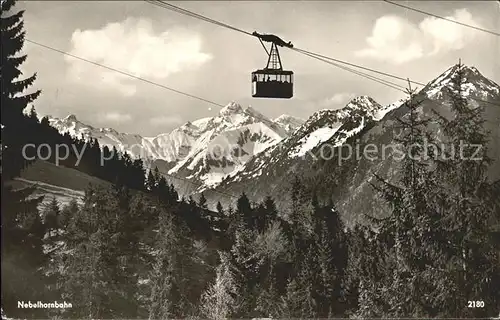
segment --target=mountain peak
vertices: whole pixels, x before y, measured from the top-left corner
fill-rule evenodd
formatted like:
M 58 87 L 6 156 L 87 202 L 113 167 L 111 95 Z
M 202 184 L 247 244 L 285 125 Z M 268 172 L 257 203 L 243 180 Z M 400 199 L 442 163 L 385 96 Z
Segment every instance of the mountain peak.
M 465 65 L 461 65 L 461 67 L 457 64 L 450 67 L 435 79 L 428 84 L 440 84 L 445 83 L 449 81 L 454 78 L 459 70 L 462 70 L 466 78 L 471 77 L 469 76 L 483 77 L 481 73 L 476 68 L 472 66 L 470 67 Z
M 232 114 L 236 114 L 242 112 L 243 112 L 243 108 L 240 105 L 233 101 L 220 110 L 219 113 L 222 116 L 227 116 Z
M 365 95 L 361 95 L 352 99 L 346 106 L 346 108 L 359 107 L 372 110 L 373 109 L 379 109 L 381 106 L 374 99 L 370 97 Z
M 457 64 L 449 68 L 435 79 L 428 83 L 421 91 L 429 97 L 441 97 L 444 89 L 444 91 L 452 89 L 453 84 L 452 81 L 459 70 L 462 70 L 464 80 L 462 84 L 462 89 L 466 97 L 471 94 L 482 96 L 480 98 L 485 98 L 489 95 L 498 95 L 500 92 L 500 87 L 495 83 L 481 74 L 478 69 L 472 66 L 461 65 L 461 69 L 458 64 Z
M 74 122 L 78 121 L 76 117 L 77 116 L 73 114 L 69 114 L 66 118 L 65 116 L 65 120 L 70 121 L 74 121 Z

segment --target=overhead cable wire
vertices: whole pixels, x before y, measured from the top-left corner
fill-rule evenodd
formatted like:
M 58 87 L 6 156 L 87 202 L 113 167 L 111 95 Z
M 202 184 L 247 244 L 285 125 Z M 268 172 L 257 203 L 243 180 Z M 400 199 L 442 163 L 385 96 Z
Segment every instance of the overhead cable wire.
M 204 102 L 223 108 L 226 106 L 219 103 L 191 94 L 178 90 L 141 77 L 136 76 L 118 69 L 113 68 L 106 65 L 89 60 L 50 46 L 28 39 L 24 40 L 30 43 L 71 57 L 94 65 L 132 78 L 170 91 L 176 93 Z M 259 120 L 265 121 L 266 119 L 262 118 L 257 114 L 252 115 Z
M 161 0 L 143 0 L 147 3 L 151 4 L 179 13 L 211 23 L 236 31 L 249 36 L 256 37 L 256 36 L 249 32 L 207 17 L 202 15 L 180 7 L 173 5 Z M 343 64 L 369 71 L 400 80 L 407 82 L 407 78 L 397 76 L 362 66 L 338 59 L 333 58 L 329 57 L 305 50 L 297 48 L 291 48 L 295 51 L 304 54 L 308 53 L 308 54 L 317 56 L 326 59 L 331 60 Z M 415 84 L 424 85 L 420 82 L 410 81 Z M 384 81 L 382 78 L 378 80 Z M 348 69 L 348 71 L 353 72 Z
M 386 76 L 401 80 L 407 82 L 408 82 L 408 79 L 398 76 L 397 76 L 387 73 L 370 68 L 365 67 L 355 64 L 323 55 L 305 50 L 297 48 L 292 48 L 292 50 L 305 54 L 307 53 L 308 54 L 316 56 L 325 59 L 333 61 L 340 63 L 358 68 L 369 71 Z M 420 82 L 412 81 L 410 79 L 410 83 L 411 83 L 424 86 L 426 84 L 424 84 Z
M 146 2 L 176 12 L 211 23 L 254 37 L 254 35 L 246 31 L 199 14 L 168 3 L 162 0 L 143 0 Z M 332 65 L 339 66 L 331 63 L 330 62 L 332 61 L 362 69 L 400 80 L 423 86 L 425 86 L 425 83 L 414 81 L 398 76 L 377 70 L 369 68 L 330 57 L 298 48 L 289 48 L 295 51 Z M 498 106 L 500 105 L 496 103 L 476 98 L 469 97 L 470 99 Z M 392 83 L 382 79 L 371 76 L 373 80 L 381 83 L 386 81 L 385 85 L 393 84 Z M 343 69 L 354 73 L 356 73 L 351 69 Z M 392 2 L 388 1 L 386 2 L 390 3 Z M 330 59 L 331 61 L 325 61 Z M 366 74 L 361 75 L 365 76 Z
M 326 59 L 318 57 L 308 53 L 303 53 L 303 54 L 318 60 L 345 70 L 361 76 L 374 81 L 392 88 L 396 90 L 404 92 L 405 87 L 402 86 L 393 82 L 392 82 L 378 78 L 368 74 L 358 71 L 348 67 L 343 66 L 334 62 L 326 60 Z
M 168 3 L 164 1 L 158 0 L 144 0 L 148 3 L 174 11 L 180 13 L 196 18 L 227 28 L 250 36 L 255 37 L 252 33 L 246 31 L 224 23 L 207 17 L 202 15 L 174 5 Z
M 135 75 L 123 71 L 91 60 L 86 59 L 64 51 L 26 38 L 25 41 L 38 46 L 94 65 L 120 74 L 161 88 L 223 108 L 225 106 L 207 99 L 181 91 Z M 356 74 L 369 79 L 380 83 L 400 91 L 404 91 L 404 87 L 392 82 L 378 78 L 374 76 L 334 63 L 337 62 L 363 69 L 398 79 L 407 81 L 409 80 L 403 78 L 343 61 L 297 48 L 294 48 L 294 50 L 310 57 Z M 160 1 L 144 0 L 147 2 L 153 4 L 187 15 L 234 30 L 247 35 L 254 36 L 253 34 L 195 13 L 189 11 Z M 163 175 L 190 183 L 198 187 L 206 187 L 205 185 L 194 182 L 186 178 L 182 178 L 165 172 L 158 171 Z M 213 189 L 207 189 L 206 191 L 220 194 L 232 198 L 238 199 L 240 197 Z M 471 99 L 491 104 L 498 105 L 489 101 L 473 98 Z M 423 85 L 422 83 L 411 81 L 409 82 Z M 257 116 L 257 119 L 263 120 Z
M 25 41 L 52 51 L 60 53 L 71 57 L 94 65 L 132 78 L 153 85 L 191 98 L 223 108 L 225 107 L 225 105 L 191 94 L 175 89 L 141 77 L 136 76 L 132 74 L 116 69 L 103 64 L 98 63 L 69 53 L 62 50 L 58 49 L 52 47 L 29 39 L 25 39 Z M 254 117 L 264 122 L 270 121 L 264 118 L 257 114 L 253 114 L 253 118 Z
M 392 5 L 398 6 L 412 11 L 427 15 L 446 21 L 470 28 L 487 33 L 497 36 L 500 36 L 500 33 L 489 30 L 464 23 L 451 19 L 444 17 L 431 13 L 411 7 L 402 4 L 387 0 L 382 0 L 382 1 Z
M 129 77 L 164 89 L 195 99 L 220 107 L 224 107 L 224 105 L 220 104 L 204 98 L 181 91 L 158 83 L 132 74 L 118 69 L 113 68 L 103 64 L 90 60 L 81 57 L 47 45 L 29 39 L 25 39 L 25 41 L 52 51 L 57 52 L 70 57 L 89 63 L 94 65 L 120 74 Z

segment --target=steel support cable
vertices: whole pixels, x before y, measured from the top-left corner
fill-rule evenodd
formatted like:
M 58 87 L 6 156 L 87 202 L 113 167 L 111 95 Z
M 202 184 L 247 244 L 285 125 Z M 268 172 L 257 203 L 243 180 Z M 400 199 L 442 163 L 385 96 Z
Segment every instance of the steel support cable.
M 305 53 L 312 55 L 328 60 L 351 66 L 368 71 L 386 76 L 390 77 L 407 82 L 408 82 L 408 79 L 380 71 L 366 67 L 344 61 L 316 53 L 301 49 L 297 48 L 292 48 L 292 50 L 302 53 L 307 54 Z M 410 83 L 411 83 L 424 86 L 426 84 L 424 84 L 420 82 L 412 81 L 410 79 Z
M 489 30 L 475 26 L 474 26 L 454 20 L 444 17 L 431 13 L 411 7 L 402 4 L 391 1 L 386 0 L 382 0 L 382 1 L 392 5 L 398 6 L 402 8 L 416 12 L 437 18 L 446 21 L 460 25 L 466 27 L 480 31 L 491 34 L 496 36 L 500 36 L 500 33 Z
M 165 2 L 161 0 L 144 0 L 145 2 L 179 13 L 211 23 L 254 37 L 257 37 L 249 32 L 207 17 Z M 347 65 L 383 75 L 407 82 L 408 79 L 372 69 L 351 63 L 338 59 L 333 58 L 305 50 L 297 48 L 288 48 L 304 54 L 306 53 L 312 55 L 317 56 L 324 59 L 331 60 L 338 63 Z M 415 84 L 424 85 L 420 82 L 410 81 Z
M 25 41 L 52 51 L 57 52 L 70 57 L 89 63 L 94 65 L 120 74 L 143 82 L 174 92 L 191 98 L 195 99 L 220 107 L 224 107 L 224 105 L 217 103 L 207 99 L 203 98 L 175 89 L 166 86 L 150 80 L 134 75 L 130 73 L 101 64 L 91 60 L 86 59 L 58 49 L 52 47 L 32 40 L 26 38 Z
M 361 71 L 353 70 L 352 68 L 346 67 L 319 57 L 317 57 L 311 54 L 307 53 L 299 52 L 301 53 L 308 56 L 318 60 L 337 67 L 344 70 L 348 71 L 360 76 L 364 77 L 368 79 L 379 83 L 387 86 L 396 90 L 404 92 L 405 87 L 402 86 L 396 83 L 392 82 L 382 79 L 376 77 L 362 72 Z
M 183 14 L 196 18 L 201 19 L 201 20 L 215 24 L 250 36 L 255 37 L 252 33 L 246 31 L 224 23 L 193 12 L 171 4 L 165 2 L 160 0 L 143 0 L 148 3 Z
M 362 69 L 382 75 L 390 77 L 407 82 L 423 86 L 426 84 L 420 82 L 409 80 L 405 78 L 384 72 L 362 66 L 316 53 L 302 49 L 296 48 L 288 48 L 307 55 L 312 58 L 334 65 L 335 64 L 329 63 L 332 61 Z M 180 13 L 189 16 L 233 30 L 250 36 L 255 37 L 254 35 L 248 32 L 243 30 L 215 20 L 207 17 L 179 7 L 174 5 L 169 4 L 164 1 L 160 0 L 152 1 L 154 0 L 143 0 L 151 4 L 157 5 L 166 9 Z M 484 100 L 476 98 L 470 98 L 470 99 L 494 105 L 496 106 L 500 106 L 499 104 Z M 370 79 L 378 82 L 387 81 L 382 79 L 374 78 L 379 80 Z M 331 61 L 325 61 L 322 59 L 329 60 Z M 349 71 L 354 73 L 353 71 L 349 70 Z

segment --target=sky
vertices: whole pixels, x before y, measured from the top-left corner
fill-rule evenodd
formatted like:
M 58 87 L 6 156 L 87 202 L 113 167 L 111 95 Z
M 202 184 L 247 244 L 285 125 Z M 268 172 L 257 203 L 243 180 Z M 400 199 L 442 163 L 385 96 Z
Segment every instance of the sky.
M 283 68 L 295 72 L 294 95 L 293 99 L 257 99 L 251 97 L 251 72 L 266 66 L 268 56 L 257 39 L 234 31 L 168 10 L 143 1 L 31 1 L 18 2 L 16 9 L 24 9 L 25 27 L 28 39 L 77 56 L 222 105 L 235 101 L 245 107 L 251 106 L 270 118 L 288 114 L 306 119 L 317 110 L 341 108 L 355 96 L 368 95 L 381 104 L 391 104 L 405 95 L 401 92 L 285 48 L 280 50 Z M 250 32 L 271 33 L 293 43 L 295 47 L 425 83 L 429 82 L 461 59 L 467 65 L 476 67 L 485 76 L 500 84 L 500 37 L 461 26 L 379 1 L 171 1 L 176 5 Z M 79 120 L 96 127 L 111 127 L 119 131 L 150 136 L 168 132 L 188 121 L 218 115 L 219 107 L 99 67 L 26 42 L 24 52 L 29 56 L 22 69 L 26 76 L 37 73 L 36 88 L 43 92 L 34 104 L 39 114 L 60 117 L 75 114 Z M 500 3 L 491 1 L 400 1 L 404 5 L 500 33 Z M 396 79 L 385 79 L 406 85 Z

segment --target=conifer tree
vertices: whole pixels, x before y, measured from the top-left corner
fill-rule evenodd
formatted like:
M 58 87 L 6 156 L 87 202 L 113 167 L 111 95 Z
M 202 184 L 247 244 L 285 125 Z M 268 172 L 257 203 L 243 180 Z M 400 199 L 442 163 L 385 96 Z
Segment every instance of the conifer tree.
M 97 318 L 133 318 L 137 316 L 136 296 L 137 276 L 136 264 L 133 258 L 140 252 L 137 248 L 137 240 L 133 238 L 133 230 L 136 226 L 132 218 L 126 217 L 130 210 L 127 192 L 122 189 L 113 190 L 95 189 L 87 189 L 83 206 L 71 220 L 66 237 L 67 249 L 72 252 L 66 258 L 64 275 L 61 279 L 63 290 L 63 298 L 68 301 L 80 301 L 79 305 L 67 311 L 65 316 Z
M 36 75 L 20 80 L 21 72 L 20 68 L 28 56 L 19 54 L 23 48 L 25 35 L 23 17 L 24 11 L 14 12 L 15 0 L 2 1 L 2 7 L 0 21 L 0 40 L 2 48 L 0 52 L 1 121 L 1 170 L 2 178 L 0 184 L 2 202 L 1 203 L 2 223 L 1 227 L 2 241 L 2 308 L 10 317 L 44 317 L 44 310 L 29 310 L 17 308 L 17 301 L 30 300 L 36 296 L 43 300 L 45 280 L 40 268 L 45 264 L 45 257 L 43 253 L 42 241 L 45 231 L 37 207 L 41 200 L 40 196 L 27 200 L 35 188 L 28 188 L 17 191 L 5 185 L 5 181 L 17 177 L 29 162 L 22 154 L 22 147 L 33 138 L 23 127 L 30 121 L 28 116 L 23 115 L 23 110 L 40 95 L 40 91 L 25 94 L 25 90 L 29 88 L 35 81 Z
M 20 67 L 27 60 L 27 55 L 19 55 L 23 47 L 25 35 L 23 17 L 24 11 L 12 12 L 15 2 L 14 0 L 7 0 L 2 2 L 1 28 L 0 26 L 2 48 L 0 56 L 2 69 L 0 71 L 1 99 L 1 114 L 2 164 L 2 179 L 8 179 L 19 175 L 20 171 L 27 165 L 28 161 L 22 156 L 22 149 L 28 138 L 23 131 L 23 123 L 25 123 L 27 117 L 23 114 L 23 110 L 39 96 L 41 91 L 25 94 L 23 93 L 28 87 L 32 86 L 36 78 L 36 74 L 24 79 L 19 79 L 22 73 Z
M 112 232 L 114 241 L 109 244 L 113 251 L 111 256 L 115 261 L 111 267 L 116 269 L 113 277 L 117 287 L 116 289 L 120 294 L 120 298 L 116 301 L 120 306 L 120 313 L 124 316 L 134 318 L 137 316 L 138 308 L 136 295 L 138 279 L 137 271 L 139 267 L 141 254 L 141 248 L 139 243 L 140 237 L 140 233 L 145 227 L 146 218 L 143 211 L 137 208 L 137 202 L 142 200 L 142 196 L 131 197 L 130 190 L 126 187 L 115 187 L 111 195 L 115 199 L 115 217 L 116 221 L 114 229 Z
M 216 210 L 218 214 L 222 217 L 225 215 L 223 206 L 222 205 L 220 202 L 221 201 L 218 201 L 216 206 Z
M 376 176 L 381 183 L 381 187 L 375 186 L 392 206 L 392 214 L 380 221 L 380 236 L 384 238 L 390 238 L 392 245 L 388 248 L 392 254 L 394 264 L 391 268 L 391 274 L 387 276 L 392 278 L 392 282 L 388 282 L 384 299 L 390 305 L 384 316 L 436 316 L 430 305 L 430 300 L 438 301 L 442 296 L 444 288 L 439 286 L 439 280 L 444 278 L 440 272 L 443 268 L 445 252 L 435 243 L 441 232 L 439 221 L 443 218 L 433 205 L 432 192 L 437 182 L 436 176 L 431 169 L 431 159 L 432 154 L 428 154 L 429 149 L 424 149 L 425 141 L 430 139 L 426 126 L 429 120 L 419 118 L 417 110 L 422 102 L 417 100 L 414 90 L 408 89 L 409 98 L 405 105 L 408 110 L 407 119 L 398 119 L 403 135 L 396 140 L 401 144 L 405 156 L 401 164 L 401 176 L 397 184 L 390 183 Z M 426 293 L 423 295 L 419 288 L 425 288 Z
M 72 217 L 76 215 L 79 209 L 79 207 L 78 202 L 74 199 L 72 199 L 67 205 L 63 206 L 63 207 L 59 216 L 60 218 L 58 223 L 61 227 L 65 229 L 69 226 L 69 222 L 71 221 Z
M 59 203 L 55 197 L 53 197 L 51 201 L 47 204 L 45 209 L 43 213 L 45 221 L 44 222 L 48 232 L 50 236 L 53 236 L 58 234 L 58 230 L 60 227 L 59 223 L 60 219 L 60 210 Z
M 315 318 L 315 303 L 312 294 L 311 284 L 306 280 L 310 277 L 308 269 L 301 269 L 297 276 L 293 279 L 290 280 L 286 288 L 286 294 L 284 295 L 280 313 L 280 318 Z
M 145 186 L 146 190 L 151 191 L 153 191 L 156 187 L 157 179 L 156 181 L 155 176 L 152 171 L 153 170 L 149 170 L 148 175 L 146 180 L 146 184 Z M 157 170 L 157 167 L 156 168 Z
M 2 176 L 1 183 L 1 202 L 2 224 L 1 228 L 2 280 L 2 308 L 10 317 L 45 317 L 43 310 L 31 309 L 17 309 L 17 301 L 23 301 L 38 297 L 42 299 L 45 294 L 46 279 L 43 274 L 41 269 L 47 262 L 43 249 L 43 238 L 45 234 L 45 228 L 37 208 L 43 197 L 28 198 L 34 191 L 34 187 L 30 187 L 19 190 L 13 191 L 11 186 L 6 186 Z
M 264 200 L 264 204 L 265 210 L 267 214 L 266 219 L 266 226 L 278 220 L 278 212 L 275 201 L 274 200 L 271 196 L 267 196 Z
M 453 255 L 448 265 L 450 276 L 455 275 L 453 283 L 455 294 L 447 296 L 446 303 L 448 312 L 455 316 L 464 317 L 491 317 L 498 313 L 497 307 L 500 303 L 500 292 L 494 288 L 500 287 L 500 268 L 494 243 L 491 238 L 491 226 L 498 222 L 498 213 L 500 209 L 492 191 L 494 187 L 487 179 L 487 170 L 492 160 L 487 153 L 488 133 L 484 128 L 483 109 L 479 107 L 475 108 L 469 105 L 464 93 L 465 67 L 460 63 L 454 67 L 450 90 L 452 118 L 439 117 L 448 145 L 446 157 L 439 160 L 436 170 L 442 182 L 440 186 L 439 200 L 446 219 L 443 220 L 446 237 L 440 243 Z M 461 301 L 474 300 L 479 295 L 485 304 L 485 308 L 470 308 Z
M 85 318 L 101 317 L 105 303 L 102 301 L 98 302 L 99 298 L 99 284 L 106 283 L 100 279 L 104 277 L 100 259 L 103 246 L 100 242 L 104 241 L 102 233 L 103 231 L 103 225 L 99 220 L 108 200 L 100 193 L 90 188 L 86 190 L 83 207 L 77 214 L 73 216 L 67 229 L 66 242 L 67 249 L 72 251 L 72 255 L 68 255 L 64 267 L 63 276 L 60 280 L 60 285 L 63 289 L 62 297 L 68 301 L 80 301 L 79 305 L 65 311 L 65 316 Z
M 170 189 L 170 195 L 173 202 L 177 202 L 179 200 L 179 196 L 178 193 L 175 188 L 173 184 L 170 184 L 169 191 Z
M 152 275 L 152 280 L 153 284 L 150 301 L 149 315 L 149 319 L 181 318 L 189 316 L 195 312 L 194 304 L 199 302 L 200 296 L 192 293 L 196 281 L 193 277 L 196 271 L 193 259 L 194 254 L 191 241 L 186 238 L 187 232 L 184 223 L 169 212 L 160 212 L 160 228 L 158 235 L 156 246 L 157 252 Z
M 201 305 L 201 312 L 204 317 L 215 320 L 222 319 L 226 319 L 232 316 L 234 311 L 238 309 L 238 295 L 239 289 L 235 277 L 230 255 L 224 252 L 219 252 L 220 258 L 220 263 L 217 268 L 214 282 L 202 296 Z
M 312 281 L 314 297 L 317 303 L 317 314 L 321 317 L 328 317 L 333 309 L 340 314 L 344 310 L 339 310 L 343 307 L 342 294 L 342 289 L 345 273 L 347 266 L 347 254 L 345 246 L 345 237 L 343 229 L 343 225 L 337 211 L 331 207 L 318 207 L 315 211 L 313 218 L 314 228 L 314 234 L 310 254 L 313 254 L 313 265 L 307 266 L 311 270 L 316 270 L 316 281 Z
M 202 209 L 207 209 L 207 200 L 203 193 L 202 192 L 198 203 L 198 207 Z

